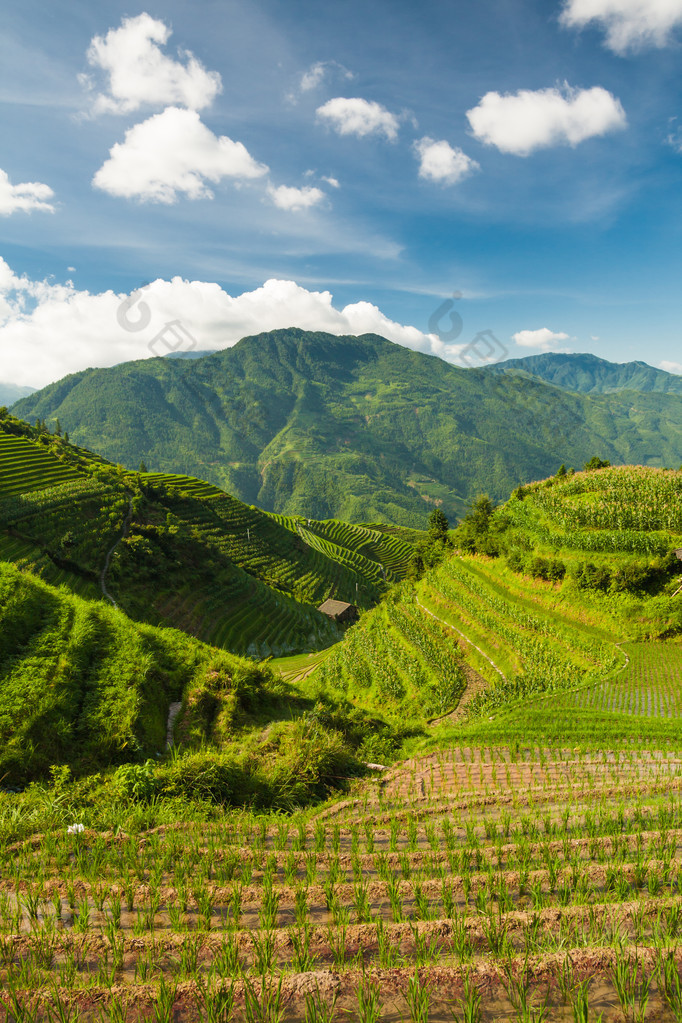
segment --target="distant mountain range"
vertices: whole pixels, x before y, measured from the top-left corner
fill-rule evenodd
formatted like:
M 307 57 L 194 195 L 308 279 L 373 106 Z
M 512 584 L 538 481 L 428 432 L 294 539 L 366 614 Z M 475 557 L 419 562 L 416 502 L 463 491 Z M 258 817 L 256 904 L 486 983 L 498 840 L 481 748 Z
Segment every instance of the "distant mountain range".
M 679 379 L 637 363 L 646 379 L 659 382 L 659 390 L 620 390 L 638 373 L 588 356 L 543 356 L 507 362 L 484 370 L 465 370 L 370 334 L 354 338 L 290 329 L 245 338 L 233 347 L 196 359 L 151 359 L 73 374 L 16 403 L 13 413 L 29 421 L 58 419 L 73 440 L 127 467 L 190 474 L 216 484 L 247 503 L 280 513 L 424 526 L 428 513 L 438 504 L 451 519 L 459 516 L 480 491 L 502 501 L 519 482 L 547 477 L 563 463 L 580 467 L 595 454 L 617 463 L 679 466 L 682 461 L 682 396 L 674 390 Z
M 590 354 L 571 354 L 547 353 L 518 359 L 510 359 L 486 368 L 486 372 L 497 374 L 513 371 L 526 373 L 567 390 L 587 394 L 614 393 L 624 390 L 682 394 L 682 377 L 652 367 L 640 361 L 619 364 L 610 362 Z
M 36 389 L 31 387 L 18 385 L 12 383 L 0 382 L 0 406 L 8 407 L 20 399 L 35 392 Z

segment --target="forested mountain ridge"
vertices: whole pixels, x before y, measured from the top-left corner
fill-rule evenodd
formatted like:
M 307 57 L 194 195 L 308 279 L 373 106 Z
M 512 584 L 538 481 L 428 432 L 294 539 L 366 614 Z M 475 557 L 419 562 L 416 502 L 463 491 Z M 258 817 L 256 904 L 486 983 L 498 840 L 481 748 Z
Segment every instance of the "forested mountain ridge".
M 562 462 L 579 467 L 596 453 L 614 463 L 679 465 L 682 460 L 682 395 L 657 393 L 585 395 L 567 392 L 524 373 L 464 370 L 370 334 L 348 338 L 290 328 L 246 338 L 233 347 L 196 360 L 152 359 L 74 374 L 17 403 L 12 411 L 26 419 L 59 420 L 72 439 L 133 470 L 143 461 L 150 470 L 183 473 L 208 480 L 246 502 L 278 513 L 424 526 L 429 512 L 437 503 L 451 519 L 459 516 L 477 493 L 488 492 L 495 500 L 504 499 L 520 481 L 546 477 Z
M 486 372 L 498 374 L 510 371 L 527 373 L 566 390 L 588 394 L 613 393 L 625 390 L 682 394 L 682 377 L 651 366 L 641 361 L 634 361 L 626 363 L 613 363 L 588 353 L 544 353 L 517 359 L 510 359 L 487 368 Z

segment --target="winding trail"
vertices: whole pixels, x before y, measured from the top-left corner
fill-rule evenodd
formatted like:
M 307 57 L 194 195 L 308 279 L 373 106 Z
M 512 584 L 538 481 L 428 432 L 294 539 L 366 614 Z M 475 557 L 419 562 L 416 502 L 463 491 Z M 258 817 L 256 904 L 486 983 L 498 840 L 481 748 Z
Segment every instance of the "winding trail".
M 422 604 L 418 597 L 416 597 L 416 602 L 419 607 L 435 619 L 454 631 L 459 635 L 471 646 L 481 654 L 485 659 L 501 677 L 505 681 L 509 681 L 501 670 L 483 650 L 475 644 L 462 632 L 450 623 L 436 615 L 436 614 Z
M 628 667 L 630 663 L 630 659 L 629 655 L 626 650 L 623 649 L 623 644 L 629 641 L 625 640 L 624 641 L 618 642 L 614 644 L 617 649 L 619 649 L 625 658 L 625 662 L 618 670 L 617 668 L 617 673 L 624 670 Z
M 106 577 L 110 564 L 111 559 L 115 551 L 122 539 L 126 537 L 132 519 L 133 511 L 133 498 L 129 497 L 129 508 L 123 526 L 123 531 L 116 541 L 107 553 L 104 566 L 100 575 L 100 584 L 103 596 L 115 607 L 118 607 L 117 603 L 107 590 L 106 585 Z
M 182 707 L 182 701 L 173 702 L 169 705 L 169 709 L 167 723 L 167 735 L 166 746 L 169 750 L 173 745 L 173 729 L 175 721 Z

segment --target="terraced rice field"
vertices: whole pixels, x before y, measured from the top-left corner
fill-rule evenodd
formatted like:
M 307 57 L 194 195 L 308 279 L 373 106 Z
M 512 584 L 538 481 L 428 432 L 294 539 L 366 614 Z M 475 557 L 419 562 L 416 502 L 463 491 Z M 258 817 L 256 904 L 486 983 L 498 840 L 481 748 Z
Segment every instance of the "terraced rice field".
M 586 1021 L 679 1020 L 682 1009 L 682 897 L 682 752 L 632 749 L 599 753 L 556 747 L 471 748 L 457 745 L 386 771 L 353 790 L 349 798 L 306 817 L 261 817 L 229 811 L 218 821 L 128 832 L 51 832 L 4 850 L 0 862 L 0 986 L 8 1020 L 82 1019 L 175 1021 L 244 1019 L 248 1023 L 277 1023 L 282 1020 L 451 1020 Z M 140 822 L 154 817 L 141 808 Z
M 594 708 L 601 711 L 613 711 L 629 714 L 663 718 L 679 718 L 682 714 L 682 693 L 680 683 L 682 679 L 682 645 L 654 643 L 629 643 L 622 646 L 629 659 L 624 671 L 597 685 L 580 691 L 574 697 L 575 705 L 581 708 Z
M 43 450 L 37 445 L 23 438 L 0 432 L 0 499 L 47 489 L 60 483 L 81 478 L 79 473 L 70 466 L 62 463 L 49 452 Z

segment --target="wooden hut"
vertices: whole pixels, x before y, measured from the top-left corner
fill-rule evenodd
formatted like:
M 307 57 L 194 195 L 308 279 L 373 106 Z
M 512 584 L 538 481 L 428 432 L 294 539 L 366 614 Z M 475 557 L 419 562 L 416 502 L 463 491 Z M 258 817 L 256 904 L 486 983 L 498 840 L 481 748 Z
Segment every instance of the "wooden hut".
M 358 617 L 358 609 L 354 604 L 329 598 L 317 608 L 319 612 L 326 615 L 338 623 L 348 623 L 355 622 Z

